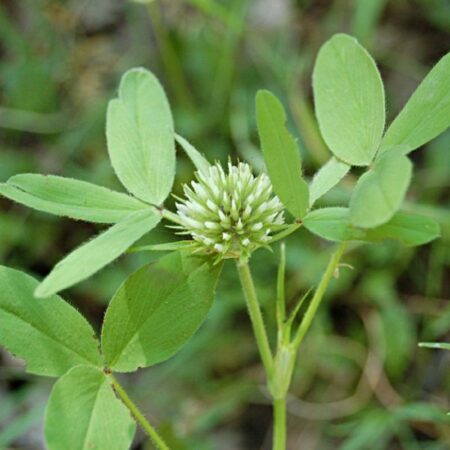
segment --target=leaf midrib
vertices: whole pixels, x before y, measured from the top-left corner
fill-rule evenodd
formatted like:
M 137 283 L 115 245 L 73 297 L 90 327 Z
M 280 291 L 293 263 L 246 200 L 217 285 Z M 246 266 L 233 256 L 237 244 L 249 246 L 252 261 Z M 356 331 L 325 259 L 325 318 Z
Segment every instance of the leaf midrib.
M 47 203 L 57 205 L 62 205 L 67 207 L 78 208 L 82 210 L 90 211 L 109 212 L 115 212 L 128 211 L 132 212 L 139 211 L 147 206 L 144 202 L 133 197 L 131 199 L 142 203 L 142 205 L 137 205 L 134 208 L 130 203 L 130 207 L 120 207 L 114 206 L 109 208 L 101 207 L 91 207 L 78 203 L 58 202 L 47 199 L 41 196 L 36 195 L 29 191 L 15 184 L 7 182 L 3 184 L 30 196 Z
M 286 123 L 287 117 L 286 118 L 281 110 L 280 113 L 280 123 L 278 124 L 276 119 L 272 117 L 272 115 L 267 107 L 266 101 L 264 101 L 263 106 L 265 115 L 268 117 L 269 122 L 273 125 L 275 138 L 275 139 L 282 150 L 285 138 L 287 138 L 289 144 L 285 147 L 296 147 L 294 139 L 287 129 Z M 294 202 L 300 210 L 302 205 L 297 201 L 297 197 L 293 194 L 292 190 L 295 190 L 297 185 L 296 181 L 300 182 L 301 174 L 301 164 L 298 168 L 299 174 L 299 180 L 296 180 L 291 170 L 285 154 L 283 150 L 280 151 L 280 157 L 283 167 L 283 171 L 288 174 L 290 187 L 289 191 L 291 192 L 289 200 L 289 203 Z M 296 164 L 298 164 L 299 160 L 294 154 L 294 158 L 297 159 Z M 278 128 L 280 127 L 276 125 L 281 125 L 281 130 Z M 294 148 L 295 152 L 299 149 Z
M 152 313 L 147 316 L 139 325 L 134 332 L 123 341 L 123 345 L 117 353 L 117 355 L 109 364 L 112 368 L 119 361 L 124 351 L 133 340 L 138 335 L 140 331 L 150 319 L 164 304 L 163 300 L 157 307 L 153 309 Z M 173 287 L 167 294 L 164 298 L 166 299 L 172 295 L 179 287 L 179 285 L 186 283 L 190 280 L 193 275 L 197 273 L 197 271 L 203 267 L 203 265 L 198 267 L 194 270 L 178 284 Z M 131 319 L 129 318 L 127 322 L 127 326 L 129 324 Z
M 92 421 L 94 413 L 95 408 L 99 397 L 100 391 L 102 387 L 107 380 L 103 379 L 101 383 L 99 384 L 94 400 L 86 430 L 85 437 L 83 441 L 83 450 L 88 448 L 87 445 L 88 438 L 90 429 L 92 425 Z
M 99 361 L 94 361 L 89 359 L 78 351 L 68 346 L 62 341 L 61 341 L 56 337 L 50 334 L 46 334 L 41 327 L 34 324 L 25 320 L 20 316 L 16 314 L 11 310 L 7 309 L 5 306 L 0 304 L 0 309 L 11 316 L 19 319 L 25 324 L 31 327 L 36 330 L 44 336 L 48 338 L 54 342 L 60 345 L 71 352 L 80 357 L 85 361 L 86 361 L 97 366 Z M 92 332 L 93 336 L 95 337 L 95 333 L 93 329 Z M 100 354 L 97 355 L 100 356 Z

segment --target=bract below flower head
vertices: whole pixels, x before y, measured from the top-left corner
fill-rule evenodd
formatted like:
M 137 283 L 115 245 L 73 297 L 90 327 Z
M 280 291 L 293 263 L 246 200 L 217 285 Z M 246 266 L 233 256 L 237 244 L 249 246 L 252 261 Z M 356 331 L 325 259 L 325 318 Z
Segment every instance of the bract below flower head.
M 222 167 L 218 162 L 210 166 L 208 170 L 196 173 L 196 180 L 189 185 L 183 185 L 186 198 L 179 201 L 176 205 L 180 225 L 175 227 L 179 230 L 179 234 L 189 235 L 193 238 L 197 252 L 217 255 L 217 259 L 228 258 L 247 258 L 257 247 L 266 246 L 270 240 L 270 234 L 284 223 L 283 206 L 278 198 L 273 193 L 271 182 L 267 175 L 263 173 L 255 177 L 252 173 L 249 165 L 241 162 L 236 166 L 228 162 L 228 173 L 225 173 Z

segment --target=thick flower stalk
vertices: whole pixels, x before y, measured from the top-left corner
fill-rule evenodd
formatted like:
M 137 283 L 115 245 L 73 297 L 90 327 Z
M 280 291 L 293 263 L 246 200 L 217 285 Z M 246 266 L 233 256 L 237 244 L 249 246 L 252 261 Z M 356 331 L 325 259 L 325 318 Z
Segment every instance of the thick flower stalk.
M 271 182 L 267 175 L 263 173 L 255 177 L 252 173 L 249 165 L 242 162 L 235 166 L 228 162 L 228 174 L 223 169 L 219 163 L 210 166 L 207 171 L 195 173 L 197 181 L 193 181 L 190 186 L 184 185 L 185 199 L 178 199 L 177 210 L 180 225 L 176 226 L 180 234 L 190 235 L 194 240 L 197 252 L 217 255 L 217 260 L 225 258 L 233 258 L 246 259 L 256 249 L 269 243 L 271 234 L 284 224 L 283 206 L 278 198 L 273 193 Z

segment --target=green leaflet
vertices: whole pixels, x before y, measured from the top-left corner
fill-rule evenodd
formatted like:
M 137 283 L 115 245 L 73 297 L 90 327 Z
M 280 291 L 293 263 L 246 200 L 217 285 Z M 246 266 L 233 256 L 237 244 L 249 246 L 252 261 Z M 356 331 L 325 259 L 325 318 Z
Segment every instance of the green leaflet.
M 265 162 L 275 192 L 287 209 L 297 218 L 301 218 L 305 215 L 309 205 L 308 185 L 302 177 L 300 153 L 295 140 L 286 127 L 286 114 L 280 101 L 269 91 L 263 90 L 257 93 L 256 100 L 256 114 L 258 130 Z
M 123 403 L 116 397 L 111 385 L 111 380 L 100 370 L 92 367 L 78 366 L 72 369 L 56 382 L 50 395 L 46 412 L 44 429 L 48 450 L 125 450 L 130 448 L 136 428 L 135 424 L 129 412 Z
M 438 223 L 431 218 L 417 215 L 402 213 L 396 213 L 390 221 L 380 226 L 366 230 L 368 240 L 375 242 L 381 241 L 385 239 L 395 239 L 401 241 L 404 245 L 411 246 L 416 246 L 425 244 L 439 237 L 440 237 L 440 228 Z
M 389 127 L 382 141 L 383 148 L 396 145 L 406 145 L 410 151 L 414 150 L 432 139 L 447 129 L 450 125 L 450 53 L 448 53 L 432 69 L 418 87 L 397 117 Z
M 362 229 L 354 227 L 350 221 L 350 214 L 348 208 L 335 207 L 318 209 L 309 213 L 304 219 L 304 226 L 313 233 L 325 239 L 333 241 L 348 241 L 353 240 L 369 242 L 377 242 L 389 239 L 398 240 L 407 246 L 416 246 L 425 244 L 439 237 L 440 233 L 439 225 L 431 218 L 410 214 L 398 213 L 388 222 L 375 228 L 367 229 Z
M 149 209 L 133 213 L 123 220 L 78 248 L 68 255 L 55 266 L 51 272 L 42 282 L 35 291 L 36 297 L 46 297 L 71 286 L 87 278 L 115 259 L 136 241 L 156 226 L 161 219 L 161 215 L 155 210 L 149 207 Z
M 0 194 L 12 200 L 38 210 L 57 215 L 90 222 L 105 223 L 116 223 L 133 212 L 149 206 L 128 195 L 82 181 L 49 175 L 31 174 L 21 174 L 12 177 L 5 183 L 0 184 Z
M 221 265 L 212 266 L 201 258 L 188 255 L 182 252 L 174 252 L 165 256 L 155 263 L 144 266 L 128 278 L 115 294 L 106 312 L 102 333 L 102 348 L 107 365 L 116 371 L 129 372 L 141 367 L 153 365 L 170 357 L 190 338 L 203 322 L 212 304 L 215 286 L 220 272 Z
M 410 160 L 400 152 L 384 152 L 375 162 L 373 168 L 369 170 L 361 176 L 357 183 L 350 200 L 350 211 L 351 221 L 354 225 L 365 228 L 371 228 L 382 224 L 388 221 L 400 207 L 410 182 L 412 173 L 412 164 Z
M 175 148 L 173 123 L 170 108 L 164 91 L 157 79 L 152 73 L 142 68 L 128 70 L 123 76 L 120 85 L 118 98 L 110 101 L 107 114 L 107 135 L 108 149 L 112 165 L 119 179 L 128 190 L 143 201 L 159 206 L 166 198 L 170 191 L 173 183 L 175 171 Z
M 191 160 L 195 167 L 201 172 L 206 172 L 209 170 L 210 164 L 202 154 L 191 144 L 187 140 L 181 136 L 175 133 L 175 140 L 182 148 Z
M 368 165 L 372 160 L 381 142 L 385 121 L 385 104 L 383 83 L 375 63 L 370 55 L 353 37 L 343 34 L 336 34 L 322 46 L 317 57 L 313 73 L 313 82 L 314 98 L 316 114 L 321 132 L 325 141 L 335 156 L 351 165 L 361 166 Z
M 316 200 L 320 198 L 335 186 L 350 170 L 350 165 L 340 161 L 334 157 L 333 157 L 324 164 L 314 176 L 310 185 L 310 207 L 314 204 Z
M 19 271 L 0 265 L 0 343 L 16 356 L 25 360 L 28 372 L 48 376 L 60 376 L 73 367 L 81 364 L 101 366 L 102 364 L 94 331 L 84 318 L 73 307 L 57 296 L 53 296 L 45 300 L 35 300 L 33 293 L 38 283 L 35 279 Z
M 349 217 L 349 212 L 348 208 L 338 207 L 330 207 L 326 208 L 322 208 L 309 212 L 307 216 L 303 219 L 304 226 L 311 232 L 327 240 L 336 241 L 364 240 L 366 233 L 362 230 L 354 227 L 350 224 Z

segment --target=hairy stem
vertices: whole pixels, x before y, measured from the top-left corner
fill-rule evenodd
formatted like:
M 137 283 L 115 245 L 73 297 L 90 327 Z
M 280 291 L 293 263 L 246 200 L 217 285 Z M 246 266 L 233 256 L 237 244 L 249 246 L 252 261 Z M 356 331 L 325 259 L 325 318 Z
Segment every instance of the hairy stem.
M 273 372 L 273 358 L 268 339 L 264 322 L 257 297 L 252 277 L 248 263 L 237 261 L 237 267 L 245 298 L 255 337 L 259 351 L 266 373 L 267 379 L 270 380 Z
M 286 450 L 287 423 L 286 402 L 286 394 L 288 390 L 293 367 L 293 362 L 293 358 L 305 335 L 310 327 L 323 297 L 337 268 L 345 249 L 345 243 L 341 243 L 332 256 L 309 305 L 293 341 L 290 346 L 293 352 L 288 359 L 280 357 L 283 348 L 285 336 L 280 331 L 285 325 L 283 312 L 278 304 L 278 334 L 279 338 L 277 354 L 275 360 L 272 354 L 269 343 L 264 322 L 258 301 L 254 284 L 248 262 L 237 262 L 237 267 L 259 352 L 263 363 L 273 402 L 273 450 Z M 284 295 L 281 279 L 284 274 L 284 267 L 282 267 L 278 276 L 278 283 L 277 302 L 279 303 Z M 285 367 L 287 360 L 289 366 Z
M 282 398 L 273 400 L 273 415 L 274 419 L 273 432 L 273 450 L 286 450 L 286 430 L 287 426 L 286 421 L 286 398 L 285 396 Z
M 298 349 L 306 333 L 310 327 L 326 290 L 336 270 L 345 249 L 345 243 L 343 242 L 338 247 L 334 254 L 332 256 L 316 290 L 301 323 L 294 340 L 294 347 Z
M 277 324 L 278 330 L 278 334 L 283 329 L 283 325 L 286 318 L 285 292 L 285 275 L 286 265 L 285 246 L 284 241 L 280 247 L 281 255 L 277 277 L 277 287 L 276 310 Z
M 151 439 L 155 446 L 160 450 L 169 450 L 169 448 L 162 439 L 159 435 L 155 429 L 148 421 L 138 408 L 115 378 L 111 375 L 112 384 L 115 391 L 125 405 L 129 410 L 135 419 L 146 433 Z

